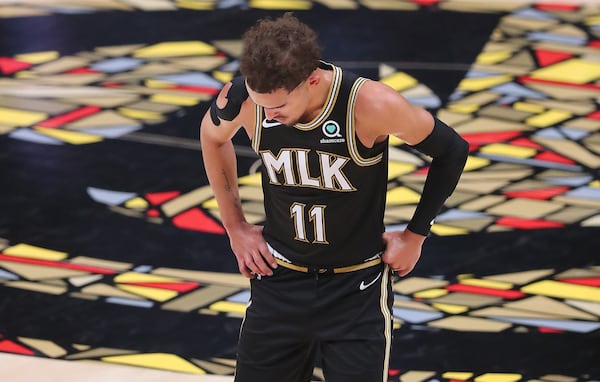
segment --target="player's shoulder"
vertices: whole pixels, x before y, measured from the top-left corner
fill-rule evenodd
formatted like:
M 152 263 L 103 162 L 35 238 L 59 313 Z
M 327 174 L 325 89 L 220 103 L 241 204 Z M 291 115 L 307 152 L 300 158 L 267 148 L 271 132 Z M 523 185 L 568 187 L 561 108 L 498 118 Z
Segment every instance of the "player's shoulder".
M 245 83 L 245 78 L 242 76 L 237 76 L 224 86 L 219 93 L 215 101 L 211 107 L 211 115 L 214 123 L 217 118 L 221 120 L 230 121 L 238 120 L 253 109 L 254 105 L 249 96 Z
M 390 108 L 395 109 L 399 108 L 401 109 L 406 106 L 407 100 L 398 92 L 389 86 L 381 82 L 373 80 L 366 80 L 361 86 L 356 98 L 356 111 L 362 114 L 375 115 L 384 115 Z

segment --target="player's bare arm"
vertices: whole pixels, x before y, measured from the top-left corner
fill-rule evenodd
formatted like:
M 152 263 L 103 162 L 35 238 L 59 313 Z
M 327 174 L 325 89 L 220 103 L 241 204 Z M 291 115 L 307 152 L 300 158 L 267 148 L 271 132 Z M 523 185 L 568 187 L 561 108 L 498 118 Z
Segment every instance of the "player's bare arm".
M 269 275 L 273 273 L 267 263 L 274 267 L 276 263 L 269 251 L 265 241 L 262 236 L 262 227 L 250 224 L 246 220 L 244 216 L 238 190 L 236 156 L 231 139 L 242 126 L 251 137 L 252 131 L 248 130 L 247 126 L 253 126 L 254 108 L 250 101 L 237 99 L 230 93 L 232 83 L 228 83 L 222 90 L 212 106 L 202 120 L 200 133 L 204 164 L 209 181 L 218 203 L 222 221 L 230 239 L 231 246 L 237 260 L 240 273 L 249 278 L 253 278 L 257 275 Z
M 420 256 L 422 245 L 436 216 L 439 212 L 448 196 L 453 192 L 464 167 L 468 153 L 468 144 L 454 130 L 422 108 L 412 105 L 398 93 L 386 85 L 373 81 L 367 81 L 360 90 L 356 108 L 356 132 L 362 143 L 369 147 L 391 135 L 398 137 L 414 148 L 432 158 L 431 164 L 421 197 L 414 214 L 405 231 L 397 232 L 387 232 L 382 235 L 386 246 L 383 260 L 402 276 L 408 274 L 415 266 Z

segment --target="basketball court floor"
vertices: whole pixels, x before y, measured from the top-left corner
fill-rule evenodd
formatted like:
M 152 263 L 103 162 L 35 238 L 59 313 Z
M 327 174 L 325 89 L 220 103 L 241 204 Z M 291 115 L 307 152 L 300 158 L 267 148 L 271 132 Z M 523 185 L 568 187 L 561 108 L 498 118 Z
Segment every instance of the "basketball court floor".
M 394 335 L 389 381 L 559 382 L 600 381 L 600 5 L 593 1 L 341 0 L 0 0 L 0 381 L 40 381 L 232 381 L 237 338 L 249 295 L 248 282 L 239 273 L 204 172 L 199 141 L 199 121 L 220 88 L 238 73 L 241 33 L 259 19 L 291 11 L 317 31 L 325 60 L 386 84 L 454 127 L 470 144 L 469 158 L 460 184 L 437 219 L 417 267 L 407 277 L 394 279 Z M 385 228 L 403 230 L 416 205 L 428 169 L 429 159 L 409 149 L 401 140 L 391 141 Z M 235 137 L 242 205 L 249 221 L 259 223 L 264 220 L 258 158 L 242 134 Z M 316 365 L 313 380 L 322 381 L 322 370 Z

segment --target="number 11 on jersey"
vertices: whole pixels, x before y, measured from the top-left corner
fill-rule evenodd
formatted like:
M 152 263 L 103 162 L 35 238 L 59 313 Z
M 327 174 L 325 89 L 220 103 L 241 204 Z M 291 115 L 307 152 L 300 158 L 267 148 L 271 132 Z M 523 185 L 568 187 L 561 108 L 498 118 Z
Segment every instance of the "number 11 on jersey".
M 306 210 L 306 204 L 294 202 L 290 208 L 290 215 L 294 222 L 294 226 L 296 234 L 295 239 L 304 242 L 308 242 L 306 230 L 306 216 L 312 224 L 314 229 L 314 239 L 312 242 L 316 244 L 327 244 L 325 229 L 325 217 L 324 213 L 326 206 L 324 205 L 314 205 L 308 210 L 308 214 L 305 214 Z

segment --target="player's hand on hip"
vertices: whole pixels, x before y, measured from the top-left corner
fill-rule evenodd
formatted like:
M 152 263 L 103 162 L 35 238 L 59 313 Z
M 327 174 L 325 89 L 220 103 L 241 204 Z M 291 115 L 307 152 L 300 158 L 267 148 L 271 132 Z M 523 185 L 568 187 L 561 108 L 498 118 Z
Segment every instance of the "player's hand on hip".
M 277 264 L 267 245 L 262 234 L 263 227 L 247 223 L 242 223 L 238 228 L 228 231 L 231 247 L 236 257 L 240 273 L 246 277 L 251 278 L 258 276 L 269 276 L 273 275 L 272 268 L 277 268 Z
M 383 262 L 389 265 L 392 270 L 397 272 L 400 276 L 404 276 L 411 272 L 420 258 L 423 243 L 426 237 L 407 230 L 403 231 L 384 232 L 382 236 L 385 246 L 384 253 L 382 257 Z

